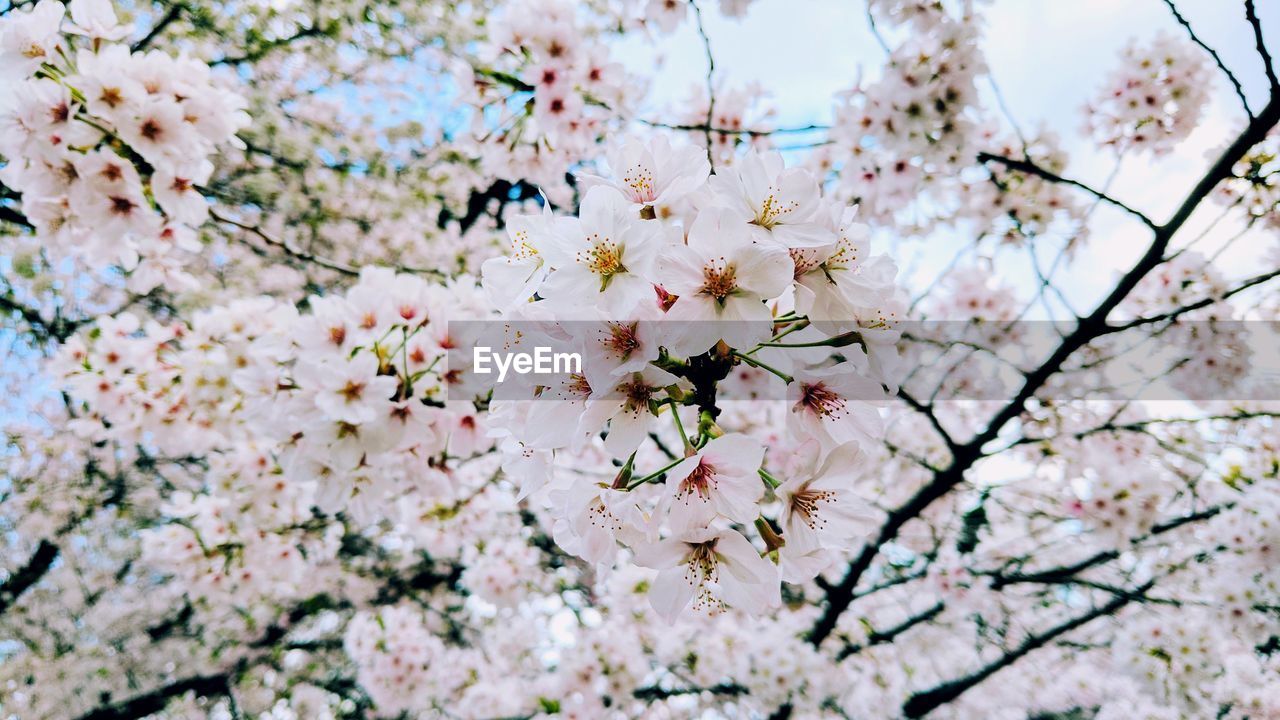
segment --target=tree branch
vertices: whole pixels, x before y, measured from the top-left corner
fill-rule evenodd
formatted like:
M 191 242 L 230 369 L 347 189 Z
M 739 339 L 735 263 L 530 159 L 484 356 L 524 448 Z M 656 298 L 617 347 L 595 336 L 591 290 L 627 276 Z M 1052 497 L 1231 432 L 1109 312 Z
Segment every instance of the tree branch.
M 713 133 L 729 135 L 739 135 L 751 137 L 765 137 L 783 134 L 800 134 L 830 129 L 828 125 L 814 124 L 799 126 L 778 128 L 769 130 L 761 129 L 736 129 L 715 127 L 710 124 L 678 124 L 642 119 L 636 121 L 650 127 L 683 131 Z
M 0 587 L 0 616 L 13 605 L 21 595 L 47 573 L 60 553 L 59 547 L 47 539 L 41 541 L 25 565 L 16 569 Z
M 713 151 L 714 147 L 711 130 L 713 123 L 715 99 L 714 78 L 715 63 L 710 41 L 704 26 L 702 11 L 696 0 L 689 0 L 695 15 L 697 33 L 702 40 L 708 65 L 706 77 L 706 81 L 708 96 L 708 104 L 704 134 L 707 147 L 707 157 L 713 173 L 715 164 Z
M 1034 175 L 1051 182 L 1072 186 L 1082 190 L 1099 200 L 1112 205 L 1130 214 L 1138 219 L 1149 228 L 1153 230 L 1157 229 L 1156 223 L 1143 213 L 1112 197 L 1081 182 L 1063 177 L 1043 168 L 1028 160 L 1017 160 L 985 152 L 979 152 L 976 159 L 981 163 L 997 162 L 1012 170 Z
M 890 642 L 899 635 L 922 623 L 929 621 L 941 614 L 946 607 L 941 601 L 922 611 L 909 617 L 898 624 L 884 630 L 870 632 L 866 645 L 851 644 L 842 649 L 837 655 L 837 661 L 843 660 L 850 656 L 859 652 L 866 647 L 878 645 Z
M 1244 281 L 1239 285 L 1219 295 L 1207 297 L 1165 313 L 1151 316 L 1141 317 L 1119 325 L 1108 326 L 1108 332 L 1120 332 L 1141 326 L 1158 322 L 1175 319 L 1186 313 L 1224 301 L 1250 288 L 1270 281 L 1280 276 L 1280 269 L 1270 271 L 1254 276 Z
M 20 212 L 13 208 L 5 206 L 0 206 L 0 221 L 11 223 L 22 227 L 29 230 L 34 229 L 34 225 Z
M 1246 17 L 1253 30 L 1257 51 L 1263 62 L 1265 71 L 1273 97 L 1280 88 L 1280 82 L 1277 78 L 1273 65 L 1272 59 L 1265 45 L 1260 21 L 1257 15 L 1253 0 L 1245 0 Z
M 1247 115 L 1253 118 L 1253 113 L 1250 107 L 1242 86 L 1238 79 L 1226 65 L 1216 51 L 1206 44 L 1194 31 L 1188 20 L 1181 15 L 1173 0 L 1163 0 L 1178 23 L 1183 26 L 1192 41 L 1208 53 L 1231 83 Z
M 1050 584 L 1054 583 L 1069 584 L 1077 581 L 1077 575 L 1081 572 L 1116 559 L 1122 555 L 1122 550 L 1113 549 L 1101 551 L 1079 561 L 1066 565 L 1030 572 L 988 572 L 978 571 L 974 574 L 993 576 L 991 587 L 995 591 L 1012 584 L 1029 583 Z M 1156 525 L 1146 534 L 1132 539 L 1129 544 L 1135 546 L 1151 538 L 1173 531 L 1186 525 L 1212 518 L 1235 505 L 1223 504 L 1168 520 Z
M 186 8 L 182 3 L 173 3 L 169 8 L 167 12 L 157 21 L 146 35 L 135 43 L 130 48 L 132 52 L 138 52 L 144 50 L 171 24 L 178 19 Z
M 952 701 L 968 690 L 1002 669 L 1011 665 L 1024 656 L 1063 635 L 1079 628 L 1100 617 L 1112 614 L 1141 596 L 1155 584 L 1153 579 L 1133 591 L 1117 594 L 1108 602 L 1084 614 L 1071 619 L 1038 634 L 1030 636 L 1021 644 L 998 659 L 967 675 L 912 695 L 903 706 L 903 714 L 910 719 L 922 717 L 938 707 Z
M 915 493 L 905 504 L 890 512 L 875 539 L 865 545 L 852 562 L 841 581 L 828 592 L 827 606 L 809 633 L 808 640 L 817 647 L 834 630 L 840 616 L 852 601 L 858 581 L 871 565 L 882 546 L 894 539 L 902 527 L 961 482 L 968 469 L 983 456 L 982 447 L 999 435 L 1000 431 L 1023 411 L 1024 405 L 1062 366 L 1071 355 L 1108 330 L 1106 319 L 1148 273 L 1162 262 L 1169 242 L 1207 195 L 1224 179 L 1231 176 L 1232 166 L 1252 147 L 1263 139 L 1280 118 L 1280 94 L 1274 94 L 1269 103 L 1221 154 L 1192 189 L 1167 223 L 1153 228 L 1154 237 L 1146 252 L 1122 278 L 1092 313 L 1078 322 L 1075 328 L 1040 366 L 1025 374 L 1023 385 L 982 430 L 966 443 L 955 448 L 951 465 L 935 473 L 933 480 Z
M 228 695 L 231 691 L 232 678 L 239 668 L 230 671 L 208 675 L 199 675 L 181 679 L 121 702 L 102 706 L 80 716 L 76 720 L 132 720 L 154 714 L 164 709 L 171 699 L 193 692 L 200 696 L 217 696 Z

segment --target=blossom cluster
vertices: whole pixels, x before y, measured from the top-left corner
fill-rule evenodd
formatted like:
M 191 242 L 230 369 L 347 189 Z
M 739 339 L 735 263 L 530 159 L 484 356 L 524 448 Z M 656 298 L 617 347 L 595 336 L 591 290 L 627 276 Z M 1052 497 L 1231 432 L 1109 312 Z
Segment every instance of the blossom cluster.
M 882 77 L 847 94 L 837 106 L 830 136 L 834 144 L 818 155 L 838 159 L 840 196 L 859 201 L 860 211 L 868 220 L 890 223 L 902 208 L 911 207 L 917 193 L 950 177 L 956 167 L 969 163 L 973 156 L 976 119 L 965 110 L 975 102 L 977 78 L 987 70 L 979 45 L 980 25 L 974 22 L 969 9 L 955 16 L 941 3 L 872 4 L 870 12 L 890 22 L 915 29 L 901 44 L 893 48 Z
M 330 515 L 342 512 L 361 524 L 376 521 L 403 482 L 423 488 L 430 478 L 439 478 L 444 453 L 467 456 L 488 444 L 472 406 L 446 406 L 448 318 L 486 315 L 480 292 L 464 277 L 447 287 L 385 269 L 368 268 L 345 296 L 310 297 L 303 315 L 294 306 L 267 298 L 250 299 L 199 313 L 191 325 L 140 324 L 133 314 L 104 319 L 63 348 L 61 370 L 74 399 L 84 407 L 77 424 L 86 432 L 176 455 L 258 447 L 243 454 L 244 468 L 234 473 L 238 483 L 261 483 L 258 494 L 277 484 L 282 492 L 314 485 L 313 503 Z M 309 503 L 298 508 L 305 519 Z
M 1129 149 L 1148 150 L 1155 154 L 1167 153 L 1178 143 L 1185 139 L 1198 124 L 1212 87 L 1212 69 L 1201 50 L 1189 41 L 1161 33 L 1146 47 L 1133 42 L 1124 49 L 1122 63 L 1086 108 L 1086 128 L 1100 147 L 1112 147 L 1121 152 Z
M 603 434 L 602 451 L 622 468 L 606 481 L 586 477 L 551 482 L 559 544 L 590 562 L 609 568 L 622 544 L 631 549 L 637 562 L 661 570 L 653 586 L 654 607 L 671 620 L 688 606 L 714 611 L 727 604 L 759 612 L 778 603 L 779 578 L 803 582 L 825 567 L 829 549 L 842 546 L 872 513 L 851 489 L 862 461 L 858 449 L 881 431 L 877 408 L 893 381 L 898 303 L 892 262 L 869 254 L 865 229 L 853 222 L 853 213 L 822 197 L 817 181 L 806 169 L 785 168 L 780 155 L 749 153 L 732 168 L 711 176 L 702 150 L 658 140 L 622 144 L 609 156 L 609 178 L 593 178 L 576 217 L 559 217 L 550 210 L 511 223 L 512 254 L 485 262 L 482 282 L 509 327 L 523 322 L 517 342 L 535 345 L 560 334 L 586 359 L 581 373 L 495 396 L 489 421 L 503 440 L 507 469 L 529 494 L 548 484 L 558 456 L 582 454 Z M 783 482 L 769 473 L 761 440 L 717 423 L 725 392 L 718 385 L 736 365 L 766 371 L 791 410 L 787 425 L 794 441 L 809 440 L 808 463 Z M 668 421 L 676 428 L 680 451 L 655 472 L 640 471 L 647 439 Z M 733 525 L 757 528 L 760 542 L 777 557 L 777 567 Z M 776 502 L 779 508 L 773 521 L 761 513 Z
M 1280 181 L 1276 178 L 1280 170 L 1280 134 L 1273 129 L 1263 141 L 1252 148 L 1232 169 L 1233 177 L 1216 188 L 1215 196 L 1222 204 L 1230 206 L 1242 202 L 1251 218 L 1257 218 L 1271 228 L 1280 227 Z
M 481 56 L 487 65 L 459 64 L 456 69 L 463 102 L 478 109 L 473 120 L 474 143 L 486 176 L 532 180 L 557 197 L 569 190 L 563 181 L 573 162 L 592 153 L 612 115 L 632 106 L 643 88 L 643 81 L 626 73 L 621 65 L 610 58 L 610 50 L 579 5 L 563 0 L 525 0 L 511 5 L 494 23 Z
M 438 0 L 392 5 L 234 0 L 128 7 L 152 27 L 129 35 L 103 0 L 27 1 L 0 13 L 5 450 L 0 450 L 0 667 L 4 711 L 18 718 L 128 715 L 139 707 L 171 717 L 611 718 L 631 717 L 1280 718 L 1275 405 L 1210 399 L 1233 391 L 1265 359 L 1240 332 L 1239 319 L 1274 319 L 1276 254 L 1172 218 L 1156 238 L 1171 241 L 1152 266 L 1102 293 L 1096 316 L 1079 291 L 1097 289 L 1097 269 L 1073 263 L 1092 209 L 1122 202 L 1109 185 L 1091 192 L 1064 149 L 1074 145 L 984 107 L 983 4 L 971 0 L 870 0 L 871 28 L 887 60 L 837 97 L 829 136 L 823 127 L 776 127 L 764 86 L 745 85 L 720 60 L 685 103 L 660 112 L 645 105 L 647 77 L 632 74 L 615 39 L 648 41 L 685 25 L 677 40 L 711 56 L 736 23 L 702 23 L 718 3 L 686 0 Z M 1186 85 L 1207 80 L 1196 47 L 1134 51 L 1106 88 L 1089 129 L 1124 136 L 1103 150 L 1164 149 L 1184 139 L 1216 95 Z M 1274 224 L 1275 136 L 1252 124 L 1229 148 L 1251 145 L 1216 189 L 1223 221 L 1246 229 Z M 518 353 L 546 346 L 584 358 L 580 369 L 521 375 L 483 374 L 465 354 L 479 345 Z M 1170 382 L 1190 400 L 1162 405 L 1123 397 L 1122 381 Z M 1264 256 L 1253 285 L 1230 277 L 1240 256 Z M 750 0 L 719 0 L 719 13 L 737 16 Z
M 186 57 L 172 57 L 159 51 L 133 52 L 122 41 L 131 28 L 119 25 L 109 0 L 72 0 L 69 19 L 64 21 L 65 7 L 56 0 L 42 0 L 29 9 L 13 11 L 0 19 L 2 85 L 12 88 L 14 101 L 0 116 L 0 154 L 7 158 L 0 180 L 22 194 L 24 212 L 47 247 L 61 257 L 76 257 L 95 270 L 117 265 L 129 274 L 129 289 L 142 294 L 160 285 L 183 285 L 182 254 L 201 249 L 195 230 L 208 216 L 208 204 L 200 189 L 214 171 L 210 157 L 219 146 L 235 142 L 235 133 L 249 122 L 243 98 L 214 80 L 208 64 Z

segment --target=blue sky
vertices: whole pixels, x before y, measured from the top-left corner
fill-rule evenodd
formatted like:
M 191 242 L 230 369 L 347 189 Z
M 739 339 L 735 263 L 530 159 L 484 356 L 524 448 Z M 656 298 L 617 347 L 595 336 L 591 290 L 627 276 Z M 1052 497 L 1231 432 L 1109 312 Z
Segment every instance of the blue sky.
M 1013 117 L 1027 131 L 1042 126 L 1059 134 L 1072 158 L 1067 174 L 1101 188 L 1115 161 L 1079 135 L 1083 105 L 1118 62 L 1119 52 L 1130 38 L 1150 39 L 1159 32 L 1184 33 L 1162 0 L 996 0 L 979 4 L 987 20 L 985 51 L 992 78 L 998 83 Z M 864 3 L 857 0 L 758 0 L 742 20 L 721 17 L 709 0 L 704 0 L 706 25 L 721 80 L 735 87 L 756 81 L 771 92 L 779 126 L 828 121 L 834 94 L 851 86 L 860 73 L 871 79 L 877 74 L 885 55 L 868 30 Z M 1214 99 L 1199 129 L 1172 154 L 1156 158 L 1140 156 L 1126 160 L 1110 191 L 1162 221 L 1211 161 L 1211 155 L 1229 139 L 1244 120 L 1230 84 L 1215 70 Z M 650 94 L 649 117 L 663 117 L 662 108 L 677 107 L 692 85 L 704 82 L 706 66 L 703 47 L 691 21 L 653 45 L 633 39 L 619 45 L 618 58 L 635 72 L 643 72 L 660 62 Z M 1255 109 L 1265 104 L 1266 80 L 1240 0 L 1178 0 L 1178 8 L 1240 78 Z M 1116 270 L 1145 250 L 1149 237 L 1115 211 L 1103 207 L 1095 216 L 1093 239 L 1062 279 L 1073 305 L 1086 310 Z M 1226 269 L 1246 273 L 1275 238 L 1256 230 L 1221 257 Z M 1257 8 L 1274 55 L 1280 53 L 1280 3 L 1261 0 Z M 1194 237 L 1214 215 L 1209 207 L 1188 224 L 1181 238 Z M 1209 249 L 1234 234 L 1225 226 L 1197 246 Z M 962 239 L 936 238 L 929 241 L 952 248 Z M 915 284 L 932 276 L 926 264 Z M 947 261 L 949 251 L 929 252 Z

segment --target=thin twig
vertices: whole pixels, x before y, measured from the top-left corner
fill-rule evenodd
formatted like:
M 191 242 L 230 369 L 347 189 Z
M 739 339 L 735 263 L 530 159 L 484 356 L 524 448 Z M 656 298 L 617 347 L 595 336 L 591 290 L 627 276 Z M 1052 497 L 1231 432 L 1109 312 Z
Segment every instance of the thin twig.
M 830 129 L 830 126 L 819 124 L 811 124 L 803 126 L 786 127 L 768 130 L 760 129 L 734 129 L 714 127 L 708 124 L 678 124 L 642 119 L 637 121 L 651 127 L 684 131 L 690 131 L 731 135 L 743 135 L 751 137 L 764 137 L 783 134 L 798 134 Z
M 293 247 L 285 241 L 269 235 L 258 226 L 247 224 L 211 211 L 210 215 L 215 221 L 233 226 L 254 235 L 270 245 L 277 247 L 285 251 L 288 255 L 346 275 L 358 276 L 360 272 L 358 268 L 346 264 L 333 261 Z
M 1223 293 L 1203 298 L 1197 301 L 1171 311 L 1152 316 L 1141 317 L 1119 325 L 1108 326 L 1108 332 L 1120 332 L 1144 325 L 1175 319 L 1186 313 L 1224 301 L 1255 286 L 1268 282 L 1280 276 L 1280 269 L 1270 271 L 1254 276 L 1243 281 L 1235 287 Z
M 174 3 L 170 7 L 166 14 L 157 21 L 146 35 L 131 46 L 130 50 L 133 52 L 138 52 L 147 48 L 153 40 L 159 36 L 169 25 L 179 18 L 179 17 L 186 8 L 182 3 Z
M 240 229 L 254 235 L 270 245 L 279 248 L 292 257 L 348 276 L 358 276 L 362 270 L 358 267 L 332 260 L 294 247 L 285 241 L 274 237 L 267 233 L 258 226 L 247 224 L 225 216 L 211 210 L 210 215 L 214 220 Z M 389 266 L 401 273 L 430 275 L 445 277 L 446 273 L 438 269 L 396 265 Z
M 1257 50 L 1263 62 L 1265 72 L 1274 96 L 1276 90 L 1280 90 L 1280 82 L 1277 78 L 1273 65 L 1272 59 L 1266 47 L 1263 37 L 1261 25 L 1254 6 L 1254 0 L 1245 0 L 1246 17 L 1253 29 Z
M 1017 160 L 985 152 L 979 152 L 977 158 L 980 163 L 997 162 L 1012 170 L 1026 173 L 1040 177 L 1048 181 L 1068 185 L 1082 190 L 1100 200 L 1116 207 L 1130 214 L 1138 219 L 1150 229 L 1156 230 L 1159 226 L 1145 214 L 1114 198 L 1081 182 L 1063 177 L 1043 168 L 1028 160 Z
M 1247 115 L 1252 118 L 1253 114 L 1243 89 L 1242 85 L 1215 50 L 1209 46 L 1195 33 L 1190 24 L 1180 13 L 1173 0 L 1164 0 L 1177 22 L 1183 26 L 1192 41 L 1208 53 L 1232 84 L 1240 100 Z
M 708 97 L 708 106 L 704 133 L 707 146 L 707 157 L 713 173 L 715 166 L 712 137 L 712 131 L 715 101 L 714 78 L 715 63 L 710 41 L 704 26 L 702 11 L 696 0 L 689 0 L 695 15 L 697 31 L 703 42 L 708 65 L 706 78 Z
M 887 55 L 892 55 L 892 51 L 884 38 L 880 32 L 875 18 L 873 12 L 871 2 L 867 2 L 866 15 L 869 31 L 877 42 Z
M 936 708 L 953 700 L 972 687 L 1031 652 L 1060 636 L 1084 626 L 1101 617 L 1111 615 L 1131 602 L 1141 599 L 1156 583 L 1152 580 L 1133 590 L 1117 594 L 1108 602 L 1040 633 L 1029 636 L 1019 645 L 998 658 L 966 676 L 937 685 L 930 689 L 913 694 L 903 706 L 903 714 L 909 718 L 923 717 Z

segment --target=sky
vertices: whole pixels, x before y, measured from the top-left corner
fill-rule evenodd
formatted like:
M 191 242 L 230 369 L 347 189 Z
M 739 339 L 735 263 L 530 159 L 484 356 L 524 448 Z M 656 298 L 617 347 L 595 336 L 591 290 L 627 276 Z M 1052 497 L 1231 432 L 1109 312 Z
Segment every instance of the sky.
M 996 0 L 979 4 L 987 23 L 984 46 L 990 72 L 1013 118 L 1025 131 L 1043 127 L 1058 134 L 1072 158 L 1066 175 L 1101 188 L 1114 167 L 1114 156 L 1081 137 L 1084 104 L 1118 62 L 1120 51 L 1130 39 L 1149 40 L 1160 32 L 1184 34 L 1163 0 Z M 828 122 L 835 94 L 854 85 L 859 75 L 874 79 L 885 56 L 869 30 L 864 3 L 857 0 L 757 0 L 743 20 L 722 17 L 709 0 L 703 0 L 706 28 L 716 60 L 718 78 L 732 87 L 757 82 L 771 93 L 777 127 Z M 1125 159 L 1109 191 L 1159 221 L 1167 218 L 1220 149 L 1245 121 L 1230 84 L 1215 68 L 1213 100 L 1200 127 L 1173 153 L 1157 158 L 1142 156 Z M 653 43 L 637 40 L 621 43 L 616 57 L 635 72 L 661 64 L 650 91 L 649 117 L 661 117 L 663 108 L 677 107 L 693 85 L 705 83 L 706 63 L 703 46 L 692 22 L 685 22 L 678 31 Z M 1103 207 L 1096 214 L 1092 238 L 1062 279 L 1074 309 L 1087 311 L 1118 270 L 1145 250 L 1150 238 L 1146 231 L 1116 211 Z M 1264 105 L 1267 83 L 1239 0 L 1177 0 L 1178 9 L 1240 79 L 1255 109 Z M 1225 269 L 1247 272 L 1275 238 L 1256 231 L 1238 241 L 1221 259 Z M 938 259 L 915 268 L 917 286 L 943 267 L 961 238 L 931 238 L 928 255 Z M 1280 51 L 1280 1 L 1260 0 L 1258 10 L 1270 47 Z M 1194 237 L 1214 216 L 1210 208 L 1191 219 L 1181 237 Z M 1222 226 L 1198 246 L 1207 248 L 1235 233 Z M 989 84 L 979 87 L 993 101 Z M 1044 266 L 1051 262 L 1053 253 L 1044 253 Z

